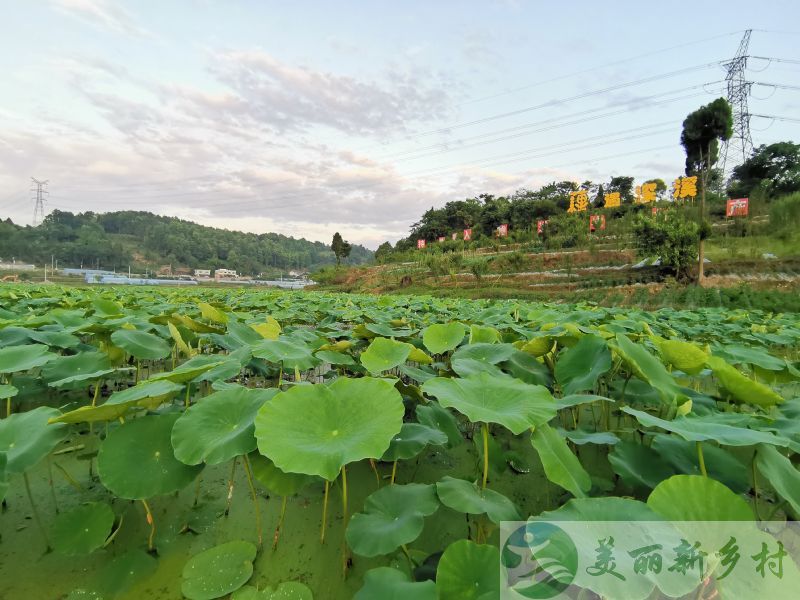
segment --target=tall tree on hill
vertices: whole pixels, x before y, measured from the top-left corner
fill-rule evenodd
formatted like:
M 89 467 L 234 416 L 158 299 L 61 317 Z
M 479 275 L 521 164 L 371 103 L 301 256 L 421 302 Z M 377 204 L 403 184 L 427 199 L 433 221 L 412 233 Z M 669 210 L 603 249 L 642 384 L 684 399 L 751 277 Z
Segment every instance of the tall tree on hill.
M 352 248 L 351 244 L 344 240 L 343 239 L 339 232 L 335 232 L 332 241 L 331 246 L 336 258 L 337 266 L 341 264 L 341 260 L 348 257 Z
M 770 197 L 800 191 L 800 145 L 788 141 L 778 142 L 768 145 L 762 145 L 755 149 L 752 155 L 740 165 L 735 167 L 727 189 L 729 196 L 733 198 L 749 196 L 753 190 L 760 189 Z
M 704 240 L 708 235 L 710 228 L 705 218 L 705 201 L 710 171 L 718 158 L 719 141 L 729 140 L 733 132 L 733 118 L 731 105 L 723 98 L 719 98 L 689 114 L 684 121 L 681 136 L 681 143 L 686 153 L 686 175 L 699 175 L 701 189 L 700 222 L 698 253 L 698 283 L 702 283 L 704 272 Z

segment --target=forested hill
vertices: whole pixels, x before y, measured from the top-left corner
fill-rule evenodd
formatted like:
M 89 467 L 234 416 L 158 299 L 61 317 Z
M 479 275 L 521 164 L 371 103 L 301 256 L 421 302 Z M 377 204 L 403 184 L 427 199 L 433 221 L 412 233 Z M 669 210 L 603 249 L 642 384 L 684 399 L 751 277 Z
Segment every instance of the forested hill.
M 273 233 L 253 234 L 208 227 L 177 218 L 158 216 L 148 212 L 126 211 L 98 214 L 90 212 L 76 214 L 56 210 L 49 214 L 39 227 L 19 226 L 8 220 L 0 222 L 0 259 L 49 264 L 53 255 L 62 267 L 97 266 L 107 269 L 127 270 L 129 265 L 137 272 L 170 264 L 174 268 L 230 268 L 248 276 L 293 269 L 313 269 L 336 261 L 330 245 Z M 362 246 L 354 245 L 347 262 L 357 265 L 371 260 L 372 252 Z

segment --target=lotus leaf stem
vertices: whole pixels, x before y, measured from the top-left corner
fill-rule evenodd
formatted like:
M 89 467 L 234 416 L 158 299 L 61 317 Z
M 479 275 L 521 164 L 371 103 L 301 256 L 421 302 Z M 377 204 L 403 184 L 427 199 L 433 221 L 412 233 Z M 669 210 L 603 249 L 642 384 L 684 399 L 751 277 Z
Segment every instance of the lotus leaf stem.
M 488 426 L 486 423 L 482 423 L 483 445 L 483 470 L 482 489 L 485 489 L 487 485 L 489 460 L 488 457 Z
M 341 473 L 342 475 L 342 498 L 343 512 L 342 545 L 343 569 L 343 577 L 346 576 L 348 565 L 348 560 L 346 538 L 346 531 L 348 523 L 348 506 L 347 483 L 347 479 L 346 466 L 343 464 Z
M 278 523 L 274 534 L 273 543 L 272 549 L 274 550 L 277 548 L 284 519 L 285 515 L 286 508 L 287 502 L 287 496 L 283 496 L 282 499 L 281 510 Z
M 224 514 L 227 517 L 229 513 L 232 501 L 233 494 L 234 488 L 234 478 L 235 474 L 236 464 L 238 457 L 234 457 L 232 463 L 231 472 L 228 484 L 228 492 L 225 511 Z
M 102 381 L 98 380 L 95 385 L 91 407 L 95 407 L 99 396 L 101 386 L 101 382 Z
M 54 461 L 53 463 L 56 468 L 61 472 L 69 484 L 73 486 L 77 490 L 81 492 L 85 491 L 83 487 L 67 472 L 65 468 L 58 463 Z
M 320 544 L 324 543 L 326 526 L 327 514 L 327 510 L 329 490 L 329 482 L 325 479 L 324 490 L 324 498 L 323 507 L 322 522 L 320 540 Z
M 751 462 L 751 466 L 753 489 L 753 495 L 754 512 L 757 520 L 760 521 L 759 509 L 758 502 L 759 498 L 758 489 L 758 484 L 756 466 L 756 457 L 757 451 L 755 451 Z
M 413 573 L 414 567 L 414 562 L 411 557 L 407 547 L 406 544 L 401 544 L 401 547 L 402 551 L 406 558 L 409 566 L 409 570 L 412 574 Z
M 46 544 L 46 552 L 49 552 L 51 548 L 47 534 L 42 522 L 37 508 L 32 496 L 28 475 L 26 471 L 23 471 L 23 477 L 26 491 L 32 510 L 33 515 L 36 523 Z
M 47 458 L 48 477 L 48 481 L 52 499 L 55 509 L 56 514 L 60 513 L 58 503 L 55 492 L 54 486 L 52 466 L 51 460 L 49 456 Z
M 116 529 L 111 533 L 104 543 L 102 547 L 105 548 L 113 542 L 120 530 L 124 519 L 124 513 L 121 517 Z
M 377 470 L 376 464 L 374 459 L 370 459 L 369 461 L 372 469 L 375 475 L 376 479 L 377 486 L 380 487 L 380 476 Z
M 252 472 L 249 460 L 246 454 L 243 457 L 243 461 L 254 506 L 259 548 L 262 544 L 262 534 L 261 515 L 256 492 L 253 480 Z
M 187 382 L 186 386 L 185 405 L 185 409 L 188 409 L 190 405 L 191 389 L 191 382 Z
M 194 499 L 193 506 L 197 506 L 199 500 L 199 496 L 201 488 L 202 478 L 202 473 L 198 476 L 197 480 Z
M 397 466 L 398 461 L 396 459 L 393 463 L 391 478 L 390 482 L 392 485 L 396 482 L 395 481 Z
M 148 551 L 152 553 L 154 549 L 153 542 L 156 528 L 153 516 L 149 506 L 145 499 L 140 499 L 145 509 L 146 513 L 146 518 L 147 522 L 150 527 L 150 533 L 148 539 Z
M 708 477 L 708 475 L 704 459 L 704 456 L 702 448 L 702 443 L 698 441 L 696 444 L 700 469 L 701 473 L 704 477 Z

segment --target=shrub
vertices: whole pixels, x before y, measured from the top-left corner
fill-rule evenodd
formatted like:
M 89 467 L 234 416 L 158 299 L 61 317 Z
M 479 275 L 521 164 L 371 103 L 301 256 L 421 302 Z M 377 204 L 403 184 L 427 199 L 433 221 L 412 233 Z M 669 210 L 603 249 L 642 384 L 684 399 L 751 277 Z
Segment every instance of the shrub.
M 642 257 L 660 256 L 662 265 L 670 269 L 680 278 L 688 276 L 690 268 L 697 262 L 697 249 L 700 233 L 700 229 L 697 224 L 684 218 L 676 211 L 664 211 L 655 216 L 639 215 L 634 223 L 633 230 L 638 254 Z

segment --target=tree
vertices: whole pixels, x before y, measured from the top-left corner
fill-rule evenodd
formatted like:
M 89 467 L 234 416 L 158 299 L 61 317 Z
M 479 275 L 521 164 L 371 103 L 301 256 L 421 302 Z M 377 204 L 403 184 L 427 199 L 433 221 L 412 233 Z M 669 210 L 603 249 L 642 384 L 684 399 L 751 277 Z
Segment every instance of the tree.
M 343 239 L 339 232 L 335 232 L 332 240 L 331 247 L 336 257 L 337 266 L 341 264 L 341 260 L 348 257 L 352 248 L 351 244 L 344 240 Z
M 605 195 L 604 187 L 601 183 L 598 187 L 596 196 L 594 200 L 594 206 L 600 208 L 604 207 Z
M 731 106 L 724 98 L 719 98 L 689 114 L 684 121 L 681 136 L 681 143 L 686 153 L 686 175 L 699 175 L 701 190 L 700 219 L 698 250 L 698 283 L 703 283 L 704 241 L 710 228 L 705 219 L 705 208 L 706 190 L 708 186 L 709 174 L 718 157 L 719 142 L 730 139 L 733 131 L 733 118 Z
M 633 189 L 634 177 L 624 176 L 616 176 L 611 178 L 611 179 L 606 192 L 619 192 L 622 203 L 629 203 L 633 202 Z
M 727 188 L 728 195 L 733 198 L 749 196 L 754 189 L 761 188 L 768 196 L 773 197 L 800 191 L 800 145 L 788 141 L 759 146 L 748 159 L 733 169 L 733 174 Z
M 654 217 L 649 215 L 639 214 L 634 222 L 633 231 L 637 246 L 637 251 L 640 257 L 646 258 L 656 256 L 660 257 L 663 267 L 671 268 L 678 277 L 688 277 L 693 263 L 697 260 L 697 253 L 699 234 L 699 228 L 697 224 L 681 217 L 677 211 L 670 211 L 666 213 L 661 212 Z
M 393 250 L 391 243 L 387 241 L 383 243 L 376 249 L 375 254 L 375 258 L 378 263 L 382 264 L 386 261 Z

